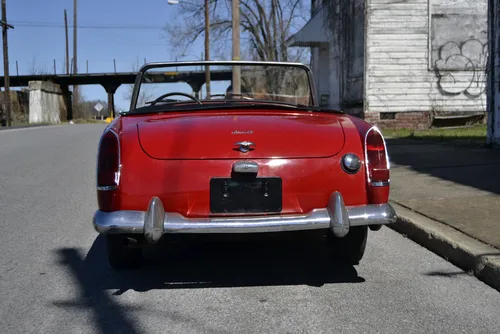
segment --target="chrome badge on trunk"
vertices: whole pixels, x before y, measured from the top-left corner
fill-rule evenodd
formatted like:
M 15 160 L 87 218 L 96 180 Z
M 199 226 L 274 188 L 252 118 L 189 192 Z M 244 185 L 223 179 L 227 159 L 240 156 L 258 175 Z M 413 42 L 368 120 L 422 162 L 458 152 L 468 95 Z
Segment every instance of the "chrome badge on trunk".
M 246 153 L 254 149 L 255 148 L 251 147 L 256 145 L 252 142 L 246 141 L 242 141 L 240 142 L 236 142 L 234 145 L 239 147 L 235 149 L 238 150 L 243 153 Z

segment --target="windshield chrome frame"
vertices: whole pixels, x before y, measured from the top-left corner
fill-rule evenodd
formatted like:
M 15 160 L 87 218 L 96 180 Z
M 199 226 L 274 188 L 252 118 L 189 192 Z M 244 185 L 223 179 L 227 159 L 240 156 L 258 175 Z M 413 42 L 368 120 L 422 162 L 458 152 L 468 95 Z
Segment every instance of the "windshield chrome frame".
M 259 65 L 268 66 L 297 67 L 303 69 L 306 73 L 308 79 L 311 98 L 312 106 L 317 107 L 316 89 L 311 69 L 306 65 L 302 63 L 292 62 L 257 61 L 216 61 L 192 61 L 170 62 L 153 62 L 142 65 L 137 74 L 134 85 L 129 112 L 136 110 L 140 87 L 142 84 L 142 79 L 145 72 L 150 69 L 165 67 L 173 67 L 214 65 L 225 66 L 223 65 L 243 66 L 248 65 L 255 66 Z

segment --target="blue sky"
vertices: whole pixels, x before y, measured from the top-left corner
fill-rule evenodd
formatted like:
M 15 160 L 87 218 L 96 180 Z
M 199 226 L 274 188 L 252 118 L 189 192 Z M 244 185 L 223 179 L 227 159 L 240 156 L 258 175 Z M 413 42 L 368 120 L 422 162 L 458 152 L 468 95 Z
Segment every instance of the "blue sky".
M 149 0 L 145 1 L 129 0 L 78 0 L 78 33 L 77 37 L 78 67 L 80 73 L 86 72 L 86 62 L 88 61 L 89 72 L 114 72 L 113 58 L 116 60 L 116 69 L 121 72 L 133 71 L 136 61 L 144 62 L 144 58 L 148 61 L 162 61 L 175 59 L 176 53 L 169 49 L 167 45 L 166 33 L 163 29 L 167 20 L 172 19 L 177 11 L 177 6 L 168 5 L 167 0 Z M 9 70 L 11 75 L 16 75 L 16 61 L 18 62 L 19 74 L 30 74 L 34 62 L 37 69 L 44 69 L 53 72 L 53 62 L 55 58 L 58 74 L 64 70 L 65 50 L 64 9 L 67 9 L 69 31 L 70 58 L 72 57 L 73 33 L 73 0 L 7 0 L 7 20 L 16 27 L 9 31 Z M 100 99 L 107 100 L 107 95 L 101 86 L 85 86 L 83 93 L 87 99 Z M 128 108 L 128 101 L 124 97 L 128 87 L 122 85 L 117 91 L 115 97 L 116 109 Z M 200 57 L 203 45 L 195 45 L 191 52 Z M 102 28 L 102 26 L 131 26 L 135 28 Z M 194 56 L 182 58 L 187 61 Z M 83 28 L 89 26 L 98 28 Z M 3 65 L 1 71 L 3 76 Z
M 168 47 L 167 37 L 164 29 L 166 22 L 174 19 L 179 12 L 179 6 L 168 5 L 167 0 L 78 0 L 78 72 L 82 73 L 87 71 L 86 66 L 88 60 L 88 72 L 114 72 L 113 60 L 115 59 L 117 72 L 133 71 L 137 61 L 142 65 L 146 61 L 163 61 L 174 60 L 178 53 Z M 53 71 L 55 58 L 58 73 L 65 71 L 65 46 L 64 9 L 67 10 L 69 30 L 69 46 L 70 60 L 73 54 L 73 0 L 7 0 L 7 15 L 9 23 L 15 26 L 15 30 L 9 30 L 9 70 L 11 75 L 16 75 L 16 60 L 19 68 L 19 74 L 29 74 L 33 67 L 39 70 Z M 107 96 L 102 86 L 83 86 L 83 93 L 86 99 L 98 99 L 107 100 Z M 200 57 L 203 50 L 203 34 L 199 39 L 181 60 L 192 60 Z M 125 97 L 128 87 L 123 85 L 116 91 L 115 102 L 117 110 L 128 108 L 128 101 Z M 202 0 L 189 0 L 194 3 Z

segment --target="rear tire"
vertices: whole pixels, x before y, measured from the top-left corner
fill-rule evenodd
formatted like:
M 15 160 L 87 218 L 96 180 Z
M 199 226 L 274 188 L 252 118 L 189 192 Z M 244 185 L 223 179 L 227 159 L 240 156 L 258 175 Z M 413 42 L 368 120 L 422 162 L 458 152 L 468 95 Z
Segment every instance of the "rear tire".
M 116 234 L 106 235 L 107 247 L 108 261 L 113 269 L 130 269 L 139 267 L 141 263 L 142 257 L 142 249 L 137 247 L 134 248 L 125 246 L 127 240 L 124 235 Z
M 341 238 L 335 236 L 330 232 L 327 233 L 326 240 L 327 246 L 331 256 L 335 259 L 350 265 L 358 265 L 364 255 L 366 247 L 368 231 L 368 226 L 356 226 L 350 228 L 349 232 L 345 237 Z

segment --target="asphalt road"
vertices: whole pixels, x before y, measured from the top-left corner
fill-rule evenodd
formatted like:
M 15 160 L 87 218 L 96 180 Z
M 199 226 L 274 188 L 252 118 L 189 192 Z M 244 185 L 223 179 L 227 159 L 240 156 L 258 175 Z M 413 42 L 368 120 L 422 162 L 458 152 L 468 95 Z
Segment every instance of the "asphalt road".
M 370 234 L 367 253 L 360 266 L 347 267 L 331 264 L 322 253 L 322 248 L 311 241 L 295 244 L 288 240 L 278 240 L 274 243 L 253 240 L 237 244 L 200 242 L 189 247 L 175 246 L 169 256 L 157 252 L 148 255 L 144 270 L 135 272 L 113 273 L 108 266 L 103 242 L 92 229 L 91 218 L 96 206 L 94 186 L 96 146 L 103 127 L 89 124 L 0 131 L 0 333 L 166 333 L 232 333 L 239 332 L 294 333 L 298 332 L 429 333 L 500 333 L 500 294 L 427 250 L 387 228 Z

